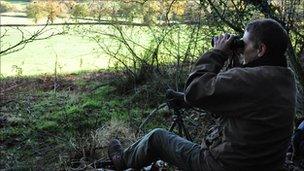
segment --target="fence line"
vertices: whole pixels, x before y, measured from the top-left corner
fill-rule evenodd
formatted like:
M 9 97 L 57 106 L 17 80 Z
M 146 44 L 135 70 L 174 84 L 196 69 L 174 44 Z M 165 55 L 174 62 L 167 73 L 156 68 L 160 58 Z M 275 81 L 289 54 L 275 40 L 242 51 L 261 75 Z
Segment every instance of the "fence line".
M 68 22 L 60 23 L 50 23 L 46 25 L 53 26 L 58 26 L 63 25 L 61 26 L 68 25 L 120 25 L 139 26 L 149 26 L 149 24 L 145 23 L 139 23 L 123 21 L 105 21 L 101 22 L 86 22 L 72 23 Z M 44 26 L 47 24 L 0 24 L 0 27 L 31 27 L 40 26 Z M 198 25 L 201 23 L 197 22 L 182 22 L 184 23 L 176 22 L 170 22 L 172 23 L 154 24 L 157 26 L 165 26 L 184 25 Z

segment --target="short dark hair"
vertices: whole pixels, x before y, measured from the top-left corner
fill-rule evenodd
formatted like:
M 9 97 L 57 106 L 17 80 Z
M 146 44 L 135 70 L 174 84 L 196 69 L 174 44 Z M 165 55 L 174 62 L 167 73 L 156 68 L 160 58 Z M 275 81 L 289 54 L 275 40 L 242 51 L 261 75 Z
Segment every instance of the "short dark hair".
M 288 36 L 286 31 L 282 26 L 281 24 L 276 21 L 272 19 L 259 19 L 261 20 L 256 20 L 252 22 L 247 25 L 245 30 L 250 33 L 251 37 L 249 38 L 254 42 L 256 46 L 260 43 L 264 43 L 267 47 L 266 55 L 270 57 L 278 58 L 278 56 L 284 56 L 285 53 L 287 49 L 288 40 Z

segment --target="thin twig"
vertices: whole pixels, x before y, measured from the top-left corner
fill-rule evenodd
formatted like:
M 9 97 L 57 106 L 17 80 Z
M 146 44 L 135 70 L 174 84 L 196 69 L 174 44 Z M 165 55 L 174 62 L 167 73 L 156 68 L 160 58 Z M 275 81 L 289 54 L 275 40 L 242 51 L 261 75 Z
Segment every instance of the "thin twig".
M 158 111 L 163 108 L 167 105 L 167 103 L 163 103 L 160 105 L 149 114 L 141 124 L 139 127 L 138 132 L 139 133 L 142 129 L 142 128 L 154 114 Z

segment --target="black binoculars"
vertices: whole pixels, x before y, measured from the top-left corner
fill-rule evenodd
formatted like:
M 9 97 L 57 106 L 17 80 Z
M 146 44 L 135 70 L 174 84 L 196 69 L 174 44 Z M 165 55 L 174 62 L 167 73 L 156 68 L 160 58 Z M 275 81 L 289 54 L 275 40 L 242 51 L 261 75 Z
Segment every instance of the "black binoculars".
M 241 39 L 241 36 L 233 36 L 233 39 L 230 45 L 230 47 L 232 50 L 243 49 L 245 45 L 244 41 Z M 214 41 L 215 37 L 212 37 L 211 44 L 213 48 L 214 45 Z

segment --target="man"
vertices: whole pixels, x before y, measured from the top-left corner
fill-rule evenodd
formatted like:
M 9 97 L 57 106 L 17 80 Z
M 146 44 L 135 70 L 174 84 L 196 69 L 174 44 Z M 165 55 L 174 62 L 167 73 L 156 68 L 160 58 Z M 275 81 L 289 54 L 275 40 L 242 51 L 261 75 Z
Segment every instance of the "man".
M 147 165 L 156 160 L 160 159 L 174 165 L 183 170 L 213 170 L 217 171 L 226 170 L 283 170 L 283 165 L 293 129 L 293 125 L 295 105 L 295 83 L 292 71 L 287 68 L 286 58 L 284 54 L 287 48 L 288 37 L 285 31 L 279 23 L 271 19 L 255 20 L 247 25 L 243 38 L 245 45 L 243 53 L 244 67 L 236 67 L 225 71 L 221 71 L 226 60 L 232 56 L 231 43 L 234 37 L 226 34 L 215 38 L 213 50 L 202 55 L 195 65 L 193 71 L 187 79 L 184 100 L 189 105 L 202 108 L 220 117 L 223 135 L 220 142 L 207 148 L 188 141 L 170 132 L 160 129 L 155 129 L 127 149 L 123 150 L 118 140 L 113 140 L 109 147 L 109 156 L 118 170 L 129 168 L 140 168 Z

